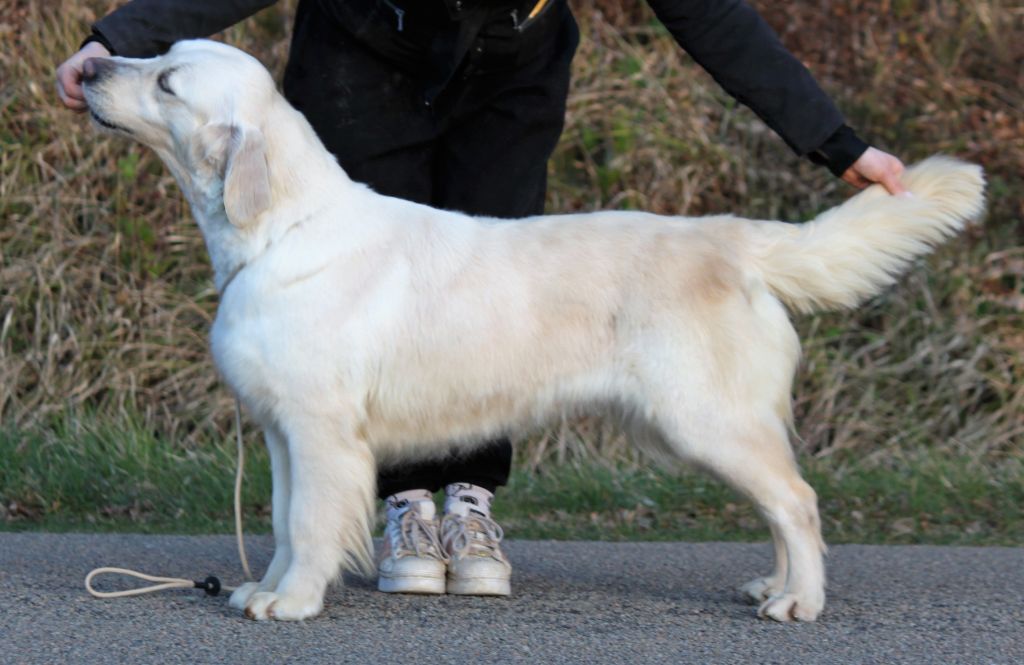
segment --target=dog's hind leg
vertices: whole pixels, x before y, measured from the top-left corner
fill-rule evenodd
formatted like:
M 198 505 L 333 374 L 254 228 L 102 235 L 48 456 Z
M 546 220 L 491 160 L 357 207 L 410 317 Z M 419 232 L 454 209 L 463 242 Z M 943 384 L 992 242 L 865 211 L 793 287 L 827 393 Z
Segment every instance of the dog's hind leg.
M 760 616 L 782 621 L 798 620 L 814 621 L 823 609 L 825 580 L 820 526 L 815 491 L 801 478 L 790 448 L 785 425 L 781 419 L 771 416 L 754 423 L 749 415 L 745 418 L 735 410 L 723 409 L 708 423 L 710 409 L 697 418 L 693 415 L 670 418 L 677 423 L 691 423 L 689 428 L 670 425 L 663 428 L 669 444 L 685 459 L 706 468 L 752 501 L 771 527 L 777 559 L 775 573 L 748 584 L 745 590 L 765 596 L 758 612 Z
M 249 599 L 255 593 L 261 591 L 274 591 L 289 566 L 291 559 L 291 547 L 288 524 L 288 518 L 290 499 L 291 474 L 286 440 L 276 427 L 272 425 L 264 428 L 264 436 L 270 458 L 272 478 L 272 514 L 275 548 L 273 557 L 262 579 L 258 582 L 247 582 L 233 592 L 228 603 L 231 607 L 244 610 Z
M 814 621 L 823 609 L 825 581 L 822 544 L 816 494 L 800 475 L 790 451 L 784 427 L 781 422 L 773 426 L 764 427 L 723 443 L 721 453 L 703 461 L 707 467 L 737 490 L 750 498 L 771 527 L 777 560 L 775 573 L 766 580 L 763 592 L 768 595 L 758 609 L 759 616 L 785 621 L 795 620 Z M 779 589 L 780 576 L 784 574 L 784 585 Z
M 783 464 L 781 459 L 768 464 L 759 472 L 748 467 L 738 471 L 734 469 L 721 469 L 722 475 L 733 474 L 732 483 L 755 502 L 759 510 L 771 526 L 777 559 L 775 574 L 766 580 L 765 597 L 758 610 L 759 616 L 782 621 L 796 620 L 814 621 L 824 608 L 825 598 L 824 543 L 821 536 L 816 493 L 801 477 L 793 460 L 787 459 Z M 778 587 L 780 570 L 785 570 L 785 583 L 780 591 Z M 762 482 L 758 484 L 752 476 L 758 476 Z
M 257 619 L 299 620 L 314 616 L 321 611 L 326 587 L 337 575 L 340 568 L 369 570 L 372 566 L 372 544 L 370 537 L 375 477 L 375 462 L 367 445 L 342 428 L 320 418 L 300 423 L 281 423 L 287 442 L 291 481 L 291 489 L 287 524 L 291 557 L 286 570 L 273 591 L 258 591 L 248 601 L 245 608 L 246 616 Z
M 785 543 L 777 527 L 769 521 L 772 536 L 774 551 L 774 570 L 770 575 L 759 577 L 743 585 L 740 590 L 749 600 L 760 604 L 772 596 L 782 593 L 784 589 L 787 575 L 787 556 Z

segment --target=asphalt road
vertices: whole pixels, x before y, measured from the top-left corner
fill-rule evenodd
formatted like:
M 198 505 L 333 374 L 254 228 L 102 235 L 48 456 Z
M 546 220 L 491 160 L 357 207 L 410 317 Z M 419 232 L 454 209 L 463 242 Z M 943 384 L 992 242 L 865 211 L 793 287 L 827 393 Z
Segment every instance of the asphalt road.
M 99 600 L 88 597 L 81 584 L 87 571 L 99 565 L 118 565 L 163 575 L 201 578 L 212 573 L 236 582 L 238 569 L 231 537 L 19 534 L 0 533 L 0 663 L 387 663 L 697 663 L 1024 663 L 1024 548 L 993 548 L 833 546 L 829 558 L 829 605 L 818 624 L 780 625 L 756 619 L 753 607 L 744 603 L 734 587 L 770 567 L 770 547 L 756 544 L 509 542 L 506 549 L 515 566 L 513 596 L 508 599 L 400 596 L 377 593 L 372 581 L 354 579 L 329 593 L 324 615 L 300 624 L 256 623 L 227 607 L 225 598 L 207 598 L 198 591 L 175 591 L 129 599 Z M 270 540 L 259 536 L 248 540 L 253 565 L 264 566 L 270 555 Z

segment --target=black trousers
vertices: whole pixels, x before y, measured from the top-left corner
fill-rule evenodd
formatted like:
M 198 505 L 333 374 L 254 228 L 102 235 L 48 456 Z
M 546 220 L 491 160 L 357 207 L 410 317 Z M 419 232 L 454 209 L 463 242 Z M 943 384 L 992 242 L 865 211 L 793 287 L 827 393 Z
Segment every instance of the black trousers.
M 576 25 L 564 2 L 556 1 L 526 29 L 517 29 L 509 6 L 482 10 L 452 19 L 439 3 L 409 2 L 408 7 L 429 6 L 397 15 L 390 4 L 372 0 L 326 3 L 321 0 L 301 0 L 284 81 L 284 94 L 305 116 L 351 178 L 368 184 L 379 193 L 472 214 L 509 218 L 540 214 L 545 199 L 547 162 L 563 129 L 570 63 L 579 39 Z M 507 481 L 511 460 L 511 445 L 507 438 L 483 443 L 471 453 L 379 470 L 378 493 L 382 498 L 407 489 L 437 490 L 452 482 L 468 482 L 493 490 Z

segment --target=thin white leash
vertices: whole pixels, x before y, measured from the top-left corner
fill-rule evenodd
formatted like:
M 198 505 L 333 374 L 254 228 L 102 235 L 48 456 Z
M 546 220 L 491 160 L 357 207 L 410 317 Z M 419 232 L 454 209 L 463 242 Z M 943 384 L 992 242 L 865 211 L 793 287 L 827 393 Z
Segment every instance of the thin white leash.
M 93 596 L 99 598 L 116 598 L 140 595 L 169 589 L 188 588 L 202 588 L 208 595 L 217 596 L 221 590 L 232 591 L 238 587 L 222 585 L 218 578 L 211 576 L 202 581 L 195 581 L 187 579 L 153 576 L 129 569 L 114 567 L 101 567 L 92 570 L 86 577 L 84 582 L 86 590 Z M 246 580 L 251 582 L 253 578 L 248 562 L 244 545 L 241 504 L 241 491 L 244 469 L 244 446 L 243 442 L 240 403 L 236 397 L 235 404 L 235 423 L 238 460 L 234 488 L 234 511 L 237 548 Z M 93 577 L 106 574 L 115 574 L 129 576 L 158 584 L 121 591 L 105 592 L 95 590 L 92 585 Z

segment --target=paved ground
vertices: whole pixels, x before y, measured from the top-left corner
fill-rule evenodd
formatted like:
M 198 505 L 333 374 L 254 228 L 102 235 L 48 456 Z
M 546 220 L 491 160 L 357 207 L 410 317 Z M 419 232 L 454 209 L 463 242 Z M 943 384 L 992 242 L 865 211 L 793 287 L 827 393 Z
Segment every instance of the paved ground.
M 372 582 L 357 580 L 329 593 L 325 615 L 301 624 L 255 623 L 228 608 L 223 598 L 207 598 L 197 591 L 175 591 L 133 599 L 97 600 L 86 595 L 81 582 L 89 568 L 118 564 L 158 574 L 203 577 L 210 572 L 232 579 L 238 570 L 231 537 L 0 534 L 0 663 L 375 663 L 673 663 L 746 662 L 769 663 L 1024 663 L 1024 548 L 967 548 L 834 546 L 830 552 L 830 603 L 820 623 L 782 626 L 757 619 L 733 588 L 769 566 L 769 546 L 740 544 L 512 542 L 506 548 L 515 565 L 514 596 L 509 599 L 395 596 L 376 593 Z M 266 538 L 250 538 L 250 556 L 258 566 L 269 560 L 270 544 Z

